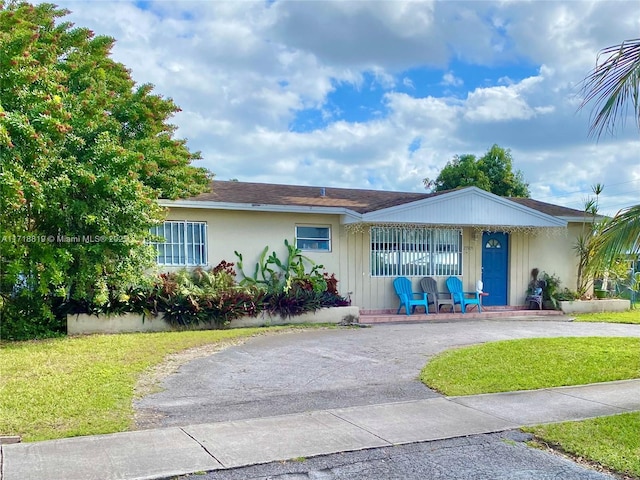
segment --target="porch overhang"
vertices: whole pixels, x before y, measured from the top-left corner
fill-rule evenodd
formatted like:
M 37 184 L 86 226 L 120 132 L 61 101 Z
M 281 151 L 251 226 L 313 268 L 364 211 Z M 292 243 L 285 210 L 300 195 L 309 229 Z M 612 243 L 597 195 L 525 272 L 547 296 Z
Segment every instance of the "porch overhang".
M 411 224 L 432 225 L 444 227 L 471 227 L 494 231 L 505 231 L 521 229 L 531 229 L 566 228 L 567 221 L 513 202 L 475 187 L 469 187 L 413 202 L 363 214 L 358 221 L 353 216 L 344 220 L 348 223 L 383 224 Z

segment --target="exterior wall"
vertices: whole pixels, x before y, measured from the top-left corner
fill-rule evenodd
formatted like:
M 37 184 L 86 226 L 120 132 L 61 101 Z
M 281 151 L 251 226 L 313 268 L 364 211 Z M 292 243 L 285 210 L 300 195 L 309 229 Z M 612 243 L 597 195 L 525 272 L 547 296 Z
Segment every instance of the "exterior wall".
M 582 225 L 573 223 L 568 226 L 567 230 L 561 232 L 546 234 L 544 230 L 537 235 L 525 238 L 523 243 L 522 256 L 519 260 L 522 265 L 517 283 L 512 283 L 511 288 L 518 289 L 513 292 L 519 303 L 523 303 L 531 276 L 531 270 L 535 268 L 550 275 L 554 275 L 560 279 L 560 288 L 576 289 L 578 266 L 578 258 L 573 248 L 577 237 L 582 231 Z
M 543 229 L 536 234 L 516 233 L 511 235 L 510 246 L 511 250 L 510 261 L 509 305 L 523 305 L 531 275 L 531 270 L 537 268 L 542 272 L 556 276 L 561 280 L 560 288 L 576 289 L 578 260 L 573 248 L 577 237 L 581 232 L 581 224 L 569 224 L 567 230 L 550 233 Z
M 265 247 L 269 246 L 269 255 L 274 251 L 280 260 L 286 259 L 287 250 L 283 240 L 294 241 L 296 225 L 331 226 L 331 252 L 306 251 L 302 253 L 318 264 L 322 264 L 329 274 L 334 273 L 340 281 L 341 265 L 347 265 L 341 259 L 343 236 L 341 232 L 340 217 L 335 215 L 299 214 L 257 212 L 180 208 L 175 208 L 168 211 L 167 220 L 207 221 L 208 268 L 214 267 L 223 260 L 237 264 L 238 259 L 233 251 L 238 251 L 243 257 L 244 270 L 249 275 L 253 275 L 256 263 Z M 164 270 L 175 270 L 183 267 L 159 266 Z
M 393 277 L 372 277 L 370 263 L 370 242 L 369 231 L 366 227 L 359 231 L 350 230 L 340 225 L 340 215 L 298 214 L 179 208 L 169 210 L 167 220 L 207 221 L 208 227 L 208 267 L 215 267 L 221 260 L 237 263 L 236 250 L 243 255 L 245 273 L 252 275 L 260 254 L 266 245 L 270 253 L 275 251 L 279 258 L 283 259 L 287 252 L 284 240 L 294 241 L 296 225 L 331 226 L 331 252 L 304 252 L 305 256 L 322 265 L 329 274 L 334 273 L 339 281 L 338 288 L 342 296 L 350 295 L 353 304 L 367 310 L 380 310 L 397 309 L 398 301 L 392 286 Z M 508 305 L 523 305 L 532 268 L 537 268 L 548 273 L 557 275 L 561 281 L 561 288 L 576 289 L 577 258 L 573 250 L 576 236 L 581 232 L 581 224 L 570 224 L 568 230 L 550 234 L 545 228 L 535 235 L 519 232 L 510 234 Z M 476 282 L 482 276 L 482 235 L 473 228 L 463 228 L 463 274 L 462 279 L 465 290 L 474 291 Z M 445 292 L 445 276 L 436 276 L 440 289 Z M 420 291 L 419 284 L 420 277 L 411 277 L 415 291 Z M 173 267 L 160 267 L 169 271 Z

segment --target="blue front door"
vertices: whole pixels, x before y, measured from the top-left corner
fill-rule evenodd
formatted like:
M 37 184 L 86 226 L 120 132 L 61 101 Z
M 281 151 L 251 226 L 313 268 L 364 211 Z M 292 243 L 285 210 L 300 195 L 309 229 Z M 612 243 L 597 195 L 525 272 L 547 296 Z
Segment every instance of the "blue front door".
M 483 298 L 483 304 L 489 306 L 496 306 L 507 305 L 508 273 L 508 233 L 492 233 L 484 232 L 482 238 L 482 272 L 483 290 L 489 295 Z

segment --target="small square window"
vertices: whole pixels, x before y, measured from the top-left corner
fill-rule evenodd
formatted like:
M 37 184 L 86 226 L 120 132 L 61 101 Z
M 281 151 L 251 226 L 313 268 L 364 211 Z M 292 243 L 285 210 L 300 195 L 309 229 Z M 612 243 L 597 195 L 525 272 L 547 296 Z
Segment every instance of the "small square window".
M 327 252 L 331 251 L 331 234 L 330 227 L 326 226 L 296 226 L 296 245 L 298 249 L 305 251 L 322 251 Z

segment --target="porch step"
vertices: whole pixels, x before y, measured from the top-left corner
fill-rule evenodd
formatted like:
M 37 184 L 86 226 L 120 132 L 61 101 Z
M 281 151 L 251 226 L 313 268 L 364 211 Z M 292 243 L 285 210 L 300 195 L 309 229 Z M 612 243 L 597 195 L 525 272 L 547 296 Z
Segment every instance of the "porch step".
M 483 307 L 482 313 L 477 312 L 475 309 L 464 314 L 459 312 L 451 313 L 430 313 L 427 315 L 423 313 L 416 313 L 409 315 L 403 313 L 397 314 L 393 311 L 386 311 L 382 310 L 374 311 L 361 311 L 359 323 L 364 324 L 391 323 L 409 323 L 460 320 L 481 319 L 490 319 L 512 317 L 564 317 L 563 311 L 549 310 L 530 310 L 511 307 L 506 308 L 498 307 Z

